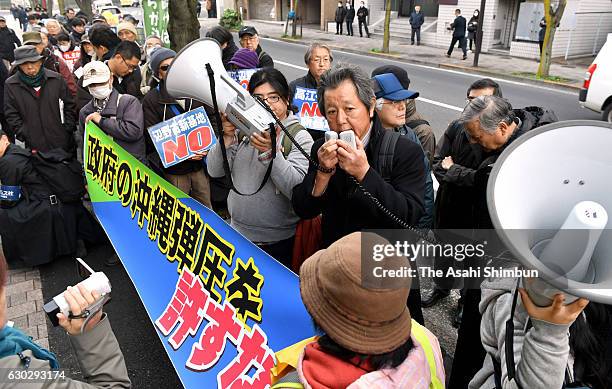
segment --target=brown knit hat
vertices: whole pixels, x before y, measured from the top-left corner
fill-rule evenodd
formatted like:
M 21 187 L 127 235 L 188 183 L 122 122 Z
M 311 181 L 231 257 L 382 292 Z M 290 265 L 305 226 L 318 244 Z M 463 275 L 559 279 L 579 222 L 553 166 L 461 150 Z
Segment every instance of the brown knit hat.
M 314 320 L 328 336 L 340 345 L 357 353 L 369 355 L 383 354 L 395 350 L 406 342 L 411 332 L 411 319 L 407 306 L 407 300 L 410 288 L 410 278 L 406 281 L 402 288 L 388 289 L 365 287 L 362 282 L 362 245 L 365 249 L 364 253 L 370 256 L 363 261 L 371 261 L 371 250 L 372 244 L 390 244 L 385 239 L 375 234 L 356 232 L 340 239 L 324 250 L 319 251 L 305 261 L 300 270 L 300 289 L 303 303 Z M 383 269 L 396 269 L 401 266 L 409 266 L 408 261 L 405 257 L 388 257 L 379 263 Z

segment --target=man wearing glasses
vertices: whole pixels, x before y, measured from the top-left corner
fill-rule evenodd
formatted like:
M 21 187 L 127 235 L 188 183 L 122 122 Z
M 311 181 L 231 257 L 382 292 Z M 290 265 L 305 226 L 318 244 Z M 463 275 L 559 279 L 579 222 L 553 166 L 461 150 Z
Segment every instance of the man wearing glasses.
M 313 101 L 317 101 L 316 89 L 318 89 L 322 75 L 331 68 L 333 57 L 331 50 L 328 46 L 314 41 L 308 48 L 304 56 L 305 63 L 308 67 L 308 73 L 304 76 L 293 81 L 289 84 L 291 101 L 292 104 L 297 106 L 300 111 L 300 116 L 302 116 L 300 102 L 304 99 L 299 99 L 305 90 L 310 92 Z M 309 128 L 313 126 L 305 126 L 315 141 L 325 135 L 321 128 Z M 321 116 L 320 122 L 326 123 L 325 119 Z
M 272 57 L 263 50 L 260 45 L 260 40 L 256 29 L 252 26 L 245 26 L 240 29 L 238 34 L 240 40 L 240 44 L 242 48 L 246 48 L 257 53 L 259 60 L 258 68 L 270 67 L 274 67 L 274 63 Z

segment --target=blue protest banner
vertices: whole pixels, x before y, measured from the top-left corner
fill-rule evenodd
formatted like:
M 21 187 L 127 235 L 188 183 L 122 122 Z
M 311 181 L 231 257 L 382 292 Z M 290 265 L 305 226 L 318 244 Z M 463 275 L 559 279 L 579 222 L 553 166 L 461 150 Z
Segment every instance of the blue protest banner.
M 170 119 L 149 128 L 148 131 L 162 162 L 164 167 L 172 166 L 190 158 L 198 153 L 206 151 L 213 147 L 217 140 L 207 115 L 204 108 L 200 107 L 183 114 L 178 115 Z
M 298 109 L 298 115 L 300 119 L 300 124 L 305 128 L 313 130 L 325 131 L 329 131 L 329 126 L 326 119 L 322 115 L 318 107 L 317 92 L 318 90 L 300 87 L 296 87 L 295 94 L 293 98 L 293 103 Z
M 301 301 L 298 277 L 234 230 L 213 212 L 162 179 L 120 147 L 90 121 L 85 130 L 84 164 L 90 197 L 97 217 L 110 239 L 133 283 L 182 383 L 185 388 L 267 388 L 271 382 L 270 371 L 276 363 L 275 352 L 313 335 L 311 321 Z
M 246 90 L 248 90 L 249 82 L 252 75 L 260 69 L 256 68 L 257 69 L 244 69 L 232 71 L 228 71 L 228 75 L 242 86 Z

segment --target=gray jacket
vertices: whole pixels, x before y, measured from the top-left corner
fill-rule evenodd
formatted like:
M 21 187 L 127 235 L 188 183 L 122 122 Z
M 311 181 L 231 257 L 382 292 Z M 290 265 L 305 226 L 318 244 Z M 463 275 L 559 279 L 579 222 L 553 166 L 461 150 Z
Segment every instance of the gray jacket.
M 130 388 L 131 384 L 123 356 L 108 319 L 105 315 L 102 320 L 93 328 L 83 335 L 69 336 L 69 340 L 76 354 L 83 377 L 87 382 L 77 381 L 66 377 L 65 379 L 59 378 L 25 385 L 29 388 L 64 389 L 122 388 Z M 5 371 L 23 369 L 23 364 L 18 356 L 14 355 L 0 359 L 0 368 Z M 31 358 L 29 370 L 51 370 L 49 361 L 36 359 L 29 350 L 23 354 Z M 16 380 L 12 382 L 2 382 L 2 389 L 19 389 L 25 387 L 23 382 Z
M 529 331 L 525 332 L 528 316 L 519 296 L 514 317 L 514 356 L 516 367 L 515 380 L 509 381 L 507 374 L 505 351 L 506 322 L 510 316 L 512 301 L 512 293 L 516 285 L 516 279 L 512 278 L 486 280 L 481 284 L 482 296 L 479 308 L 482 314 L 481 329 L 481 340 L 486 352 L 485 360 L 482 368 L 474 377 L 469 385 L 469 389 L 490 389 L 495 388 L 493 357 L 501 363 L 502 375 L 502 385 L 504 389 L 512 389 L 519 388 L 517 380 L 522 388 L 562 388 L 570 350 L 569 343 L 569 325 L 559 325 L 537 320 L 531 319 L 533 326 Z
M 123 93 L 118 103 L 119 92 L 114 88 L 108 101 L 101 113 L 102 119 L 98 125 L 105 133 L 113 138 L 115 142 L 140 161 L 146 165 L 146 156 L 144 132 L 144 118 L 142 106 L 137 98 Z M 88 115 L 96 111 L 92 100 L 81 109 L 79 116 L 79 131 L 82 137 L 84 133 L 85 120 Z
M 231 218 L 231 225 L 248 239 L 258 243 L 271 243 L 294 237 L 296 225 L 299 220 L 298 216 L 294 213 L 291 202 L 292 191 L 293 187 L 302 182 L 308 169 L 309 162 L 294 145 L 290 151 L 287 158 L 279 150 L 274 161 L 270 178 L 260 192 L 251 196 L 242 196 L 231 190 L 228 197 L 228 208 Z M 251 146 L 247 137 L 243 137 L 238 142 L 227 148 L 227 154 L 234 184 L 239 192 L 250 194 L 256 191 L 260 185 L 270 162 L 260 160 L 258 150 Z M 209 152 L 207 158 L 207 169 L 211 177 L 224 177 L 223 162 L 220 146 L 218 142 Z M 309 154 L 314 141 L 305 129 L 296 133 L 295 139 L 306 152 Z M 299 121 L 293 114 L 282 122 L 287 127 Z M 283 132 L 281 132 L 278 143 L 282 145 Z

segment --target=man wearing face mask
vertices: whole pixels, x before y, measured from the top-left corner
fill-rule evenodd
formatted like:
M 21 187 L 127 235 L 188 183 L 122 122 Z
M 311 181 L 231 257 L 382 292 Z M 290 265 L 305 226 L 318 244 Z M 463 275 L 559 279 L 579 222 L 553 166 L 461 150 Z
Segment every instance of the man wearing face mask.
M 347 10 L 345 19 L 347 28 L 347 34 L 348 36 L 352 36 L 354 35 L 353 30 L 353 24 L 355 15 L 355 11 L 350 2 L 347 1 L 346 6 Z
M 146 165 L 145 141 L 143 132 L 144 128 L 143 109 L 137 98 L 127 94 L 120 94 L 113 86 L 114 77 L 107 65 L 99 61 L 92 61 L 83 68 L 83 74 L 82 83 L 93 98 L 89 103 L 82 108 L 79 114 L 79 135 L 83 138 L 85 126 L 90 120 L 107 134 L 114 138 L 115 142 L 136 158 Z M 80 143 L 79 147 L 84 146 Z
M 61 148 L 69 152 L 74 152 L 75 109 L 73 99 L 65 82 L 59 74 L 43 67 L 43 58 L 34 47 L 28 45 L 15 49 L 15 60 L 12 64 L 18 71 L 5 82 L 5 101 L 4 110 L 10 134 L 20 140 L 25 142 L 26 147 L 34 151 L 46 151 L 56 148 Z

